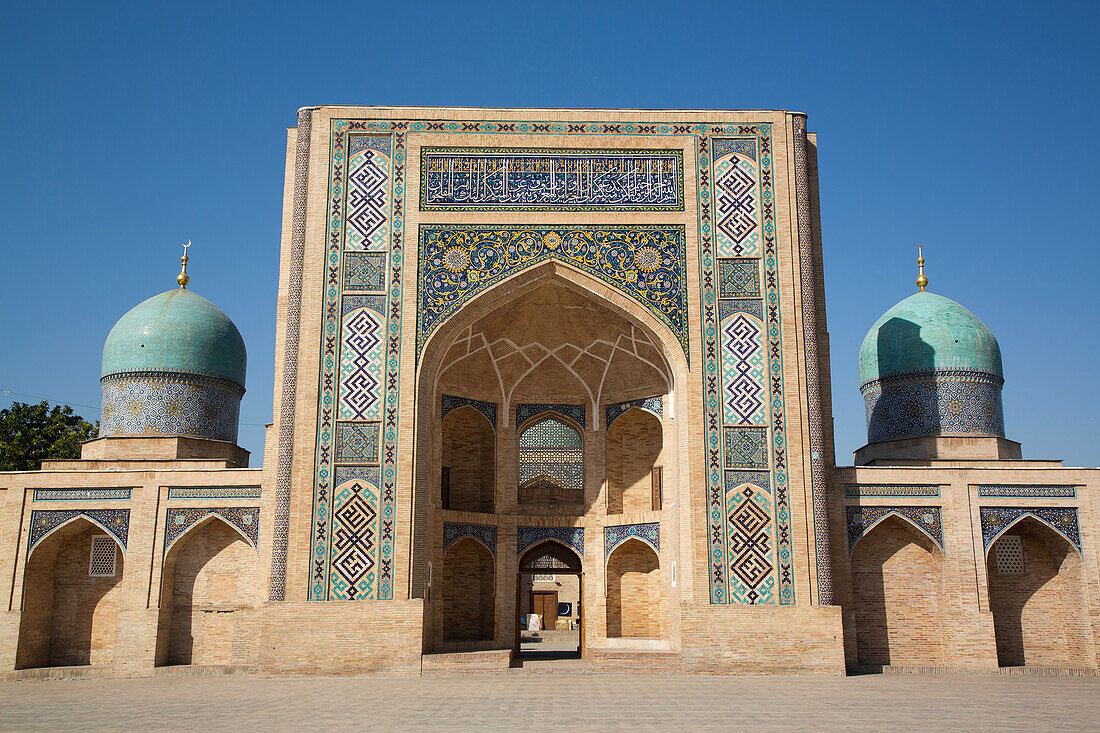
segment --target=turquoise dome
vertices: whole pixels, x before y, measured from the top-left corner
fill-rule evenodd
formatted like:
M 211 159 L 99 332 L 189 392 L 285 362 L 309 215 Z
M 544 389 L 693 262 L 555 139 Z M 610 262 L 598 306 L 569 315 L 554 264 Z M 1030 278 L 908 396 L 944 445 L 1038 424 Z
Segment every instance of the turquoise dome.
M 151 297 L 128 311 L 112 328 L 104 344 L 101 376 L 132 372 L 184 373 L 224 379 L 244 388 L 246 372 L 246 351 L 242 337 L 233 322 L 219 309 L 203 297 L 181 288 Z
M 896 304 L 877 320 L 865 337 L 860 350 L 860 380 L 862 385 L 890 376 L 909 373 L 947 370 L 977 372 L 1003 377 L 1001 356 L 998 342 L 985 324 L 962 305 L 948 298 L 926 291 L 920 291 Z

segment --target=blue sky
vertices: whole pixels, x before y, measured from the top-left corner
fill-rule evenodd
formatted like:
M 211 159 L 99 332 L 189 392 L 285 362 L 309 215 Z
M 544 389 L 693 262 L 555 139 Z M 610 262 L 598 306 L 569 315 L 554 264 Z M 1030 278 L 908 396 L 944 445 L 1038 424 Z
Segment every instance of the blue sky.
M 303 105 L 338 104 L 671 108 L 779 108 L 805 111 L 819 136 L 820 186 L 838 461 L 845 464 L 866 438 L 856 359 L 863 334 L 884 310 L 913 291 L 915 243 L 924 240 L 930 289 L 959 301 L 990 325 L 1003 347 L 1007 434 L 1024 444 L 1024 457 L 1064 458 L 1068 465 L 1100 465 L 1098 433 L 1097 238 L 1100 11 L 1095 3 L 601 3 L 549 3 L 212 3 L 6 3 L 0 10 L 0 256 L 0 340 L 0 401 L 50 398 L 98 417 L 101 343 L 115 320 L 137 302 L 173 286 L 181 242 L 192 238 L 192 289 L 217 303 L 242 330 L 250 356 L 240 442 L 261 461 L 264 424 L 271 419 L 275 307 L 285 129 Z

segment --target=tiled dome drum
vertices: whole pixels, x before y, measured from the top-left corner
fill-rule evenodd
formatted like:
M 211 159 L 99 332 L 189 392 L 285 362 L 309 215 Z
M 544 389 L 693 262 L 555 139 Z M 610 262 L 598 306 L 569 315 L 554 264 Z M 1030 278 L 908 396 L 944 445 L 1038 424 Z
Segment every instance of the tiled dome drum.
M 861 391 L 865 399 L 869 443 L 927 436 L 960 435 L 1005 437 L 1001 396 L 1003 377 L 999 345 L 986 325 L 963 306 L 950 299 L 922 290 L 900 302 L 878 319 L 864 339 L 860 353 Z
M 146 434 L 194 436 L 236 443 L 240 403 L 245 390 L 246 352 L 242 336 L 229 318 L 208 300 L 182 288 L 156 295 L 130 310 L 114 325 L 104 345 L 101 376 L 102 394 L 101 436 Z

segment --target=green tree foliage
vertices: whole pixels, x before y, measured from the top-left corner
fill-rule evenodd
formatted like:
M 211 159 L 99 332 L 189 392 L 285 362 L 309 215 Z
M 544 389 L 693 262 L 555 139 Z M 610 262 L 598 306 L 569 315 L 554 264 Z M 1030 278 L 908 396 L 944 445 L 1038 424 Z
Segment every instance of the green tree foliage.
M 43 459 L 72 459 L 80 457 L 80 444 L 95 437 L 98 432 L 98 422 L 94 425 L 77 415 L 69 405 L 51 407 L 48 402 L 44 401 L 36 405 L 14 402 L 10 408 L 0 410 L 0 471 L 27 470 L 38 470 Z

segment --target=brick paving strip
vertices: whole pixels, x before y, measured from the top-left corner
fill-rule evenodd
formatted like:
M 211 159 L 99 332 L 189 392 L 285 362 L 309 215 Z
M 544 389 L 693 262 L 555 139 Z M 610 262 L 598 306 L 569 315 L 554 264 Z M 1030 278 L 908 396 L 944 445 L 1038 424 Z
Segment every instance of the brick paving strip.
M 265 678 L 249 676 L 11 682 L 0 684 L 0 730 L 138 730 L 155 729 L 250 730 L 320 728 L 391 730 L 457 729 L 506 730 L 545 727 L 555 730 L 618 730 L 681 727 L 689 729 L 835 729 L 1096 730 L 1100 719 L 1100 678 L 1009 677 L 966 675 L 875 675 L 848 677 L 798 676 L 721 677 L 668 675 L 540 674 L 513 673 L 426 678 L 338 677 L 314 678 Z

